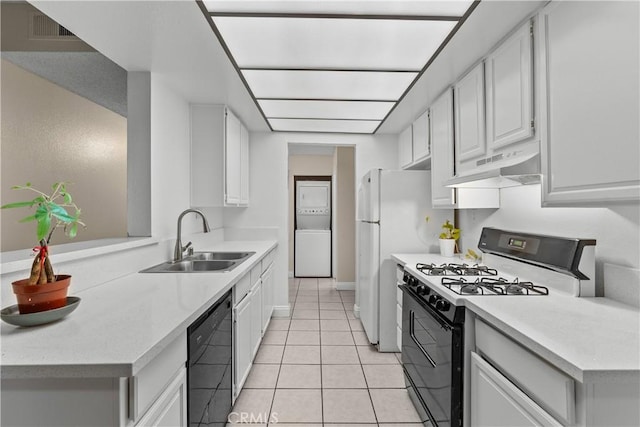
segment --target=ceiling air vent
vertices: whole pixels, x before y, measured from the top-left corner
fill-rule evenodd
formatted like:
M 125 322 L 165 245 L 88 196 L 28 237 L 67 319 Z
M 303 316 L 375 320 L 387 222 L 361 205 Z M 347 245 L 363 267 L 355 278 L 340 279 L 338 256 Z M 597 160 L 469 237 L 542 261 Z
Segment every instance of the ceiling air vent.
M 52 40 L 50 39 L 65 40 L 79 40 L 73 33 L 44 14 L 40 13 L 33 13 L 31 16 L 29 31 L 29 39 L 45 39 Z

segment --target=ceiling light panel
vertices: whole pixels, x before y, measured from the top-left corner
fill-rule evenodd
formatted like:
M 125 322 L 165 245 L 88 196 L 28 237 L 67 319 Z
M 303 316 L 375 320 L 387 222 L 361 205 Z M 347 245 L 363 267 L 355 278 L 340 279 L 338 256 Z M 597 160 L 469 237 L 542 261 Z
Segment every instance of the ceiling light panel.
M 328 101 L 306 100 L 257 100 L 264 113 L 269 118 L 300 118 L 345 119 L 376 119 L 380 120 L 384 118 L 393 106 L 395 102 L 353 101 Z
M 338 120 L 291 119 L 267 119 L 274 131 L 316 132 L 335 133 L 373 133 L 381 121 Z
M 461 0 L 447 0 L 443 1 L 423 0 L 348 1 L 297 1 L 293 0 L 281 1 L 230 0 L 203 0 L 209 12 L 277 13 L 320 13 L 353 14 L 402 15 L 462 16 L 473 1 Z
M 387 70 L 405 70 L 420 71 L 458 21 L 443 20 L 344 19 L 281 17 L 224 17 L 214 16 L 213 20 L 225 41 L 239 68 L 281 68 Z
M 417 75 L 415 72 L 377 72 L 355 71 L 303 71 L 281 70 L 242 70 L 243 75 L 256 98 L 340 100 L 363 100 L 394 101 L 398 99 Z

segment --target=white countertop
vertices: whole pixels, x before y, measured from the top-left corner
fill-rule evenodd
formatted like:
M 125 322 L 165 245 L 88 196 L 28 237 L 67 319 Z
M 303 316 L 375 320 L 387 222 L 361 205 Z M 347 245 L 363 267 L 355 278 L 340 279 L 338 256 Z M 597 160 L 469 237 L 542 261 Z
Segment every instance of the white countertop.
M 542 297 L 523 297 L 482 296 L 458 297 L 467 308 L 484 320 L 579 381 L 583 382 L 606 377 L 612 380 L 637 381 L 640 376 L 640 309 L 605 298 L 574 297 L 550 290 L 550 295 Z M 428 263 L 461 262 L 460 258 L 446 258 L 436 254 L 393 254 L 393 258 L 415 274 L 415 263 Z
M 31 328 L 19 328 L 3 323 L 0 328 L 2 344 L 1 373 L 3 378 L 56 377 L 125 377 L 134 375 L 176 338 L 227 291 L 269 251 L 277 245 L 275 240 L 263 241 L 229 241 L 206 247 L 198 247 L 199 251 L 253 251 L 257 252 L 229 273 L 135 273 L 74 294 L 82 299 L 78 308 L 62 321 Z

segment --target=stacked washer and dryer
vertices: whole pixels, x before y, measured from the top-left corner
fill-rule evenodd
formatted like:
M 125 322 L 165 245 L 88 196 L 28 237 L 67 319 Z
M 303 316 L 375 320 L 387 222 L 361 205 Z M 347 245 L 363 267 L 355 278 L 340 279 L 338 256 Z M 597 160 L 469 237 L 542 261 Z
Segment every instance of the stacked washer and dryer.
M 331 181 L 309 181 L 297 180 L 296 185 L 296 226 L 294 238 L 295 253 L 294 266 L 294 277 L 331 277 Z

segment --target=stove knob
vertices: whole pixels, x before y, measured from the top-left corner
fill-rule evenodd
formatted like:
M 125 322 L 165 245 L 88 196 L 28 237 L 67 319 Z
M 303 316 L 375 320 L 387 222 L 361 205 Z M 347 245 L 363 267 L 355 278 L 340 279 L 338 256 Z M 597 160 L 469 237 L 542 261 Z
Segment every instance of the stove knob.
M 450 307 L 450 303 L 448 301 L 441 299 L 440 299 L 435 303 L 435 307 L 437 310 L 445 312 L 446 310 L 447 312 Z
M 418 285 L 416 290 L 419 295 L 427 295 L 430 293 L 430 289 L 427 286 L 423 285 Z
M 441 298 L 438 296 L 434 294 L 432 294 L 429 298 L 429 303 L 432 304 L 432 305 L 437 303 Z
M 408 284 L 413 287 L 417 286 L 418 284 L 418 279 L 412 276 L 410 276 L 409 279 Z
M 409 278 L 410 278 L 409 274 L 405 272 L 403 275 L 403 281 L 404 283 L 408 283 L 409 282 Z

